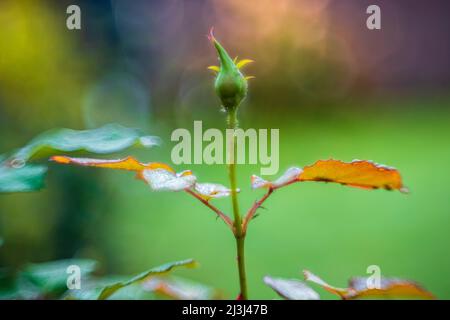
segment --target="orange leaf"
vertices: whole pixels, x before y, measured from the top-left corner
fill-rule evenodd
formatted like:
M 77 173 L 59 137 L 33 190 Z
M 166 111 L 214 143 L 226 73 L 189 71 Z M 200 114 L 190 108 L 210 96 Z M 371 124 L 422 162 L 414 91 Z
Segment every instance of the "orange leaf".
M 165 164 L 156 162 L 152 163 L 142 163 L 138 161 L 134 158 L 129 156 L 123 159 L 111 160 L 98 159 L 84 158 L 77 158 L 62 156 L 54 156 L 49 159 L 58 163 L 65 164 L 74 164 L 84 166 L 97 167 L 102 168 L 117 169 L 135 171 L 140 172 L 145 169 L 163 169 L 173 173 L 174 171 L 171 167 Z
M 364 277 L 358 277 L 356 278 L 352 278 L 349 283 L 349 290 L 346 299 L 370 298 L 375 297 L 408 297 L 428 299 L 435 299 L 434 295 L 424 289 L 418 284 L 412 281 L 394 278 L 381 278 L 380 288 L 368 288 L 367 286 L 368 278 Z
M 375 189 L 382 188 L 388 190 L 399 190 L 406 193 L 408 189 L 403 186 L 400 174 L 397 169 L 377 164 L 370 161 L 356 160 L 348 163 L 337 160 L 329 159 L 331 160 L 320 160 L 310 166 L 304 167 L 303 171 L 298 177 L 298 181 L 314 181 L 335 182 L 344 185 L 369 189 Z
M 104 168 L 124 170 L 135 171 L 137 178 L 143 180 L 155 191 L 180 191 L 188 189 L 194 189 L 199 196 L 208 201 L 213 198 L 227 197 L 231 194 L 231 190 L 219 184 L 205 183 L 196 183 L 197 179 L 190 170 L 187 170 L 177 173 L 169 166 L 163 163 L 154 162 L 152 163 L 142 163 L 130 156 L 123 159 L 112 160 L 85 158 L 76 158 L 64 156 L 52 156 L 50 160 L 63 164 L 72 164 L 84 166 Z
M 303 272 L 305 279 L 321 286 L 326 290 L 336 295 L 345 300 L 349 299 L 372 298 L 405 298 L 407 297 L 412 298 L 435 299 L 434 295 L 424 289 L 415 282 L 407 280 L 395 278 L 381 278 L 378 288 L 368 288 L 369 277 L 358 277 L 352 278 L 349 282 L 349 288 L 337 288 L 330 285 L 317 276 L 305 269 Z

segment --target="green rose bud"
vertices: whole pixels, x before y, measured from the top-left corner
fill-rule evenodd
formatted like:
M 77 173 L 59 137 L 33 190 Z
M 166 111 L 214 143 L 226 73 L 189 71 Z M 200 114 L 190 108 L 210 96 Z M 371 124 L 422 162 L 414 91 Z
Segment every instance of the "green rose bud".
M 226 111 L 234 110 L 241 102 L 245 98 L 247 94 L 248 85 L 247 80 L 254 77 L 245 77 L 242 73 L 240 68 L 254 61 L 245 59 L 238 62 L 236 58 L 233 60 L 219 42 L 215 38 L 211 29 L 209 37 L 210 41 L 214 44 L 219 56 L 220 66 L 211 66 L 207 69 L 213 70 L 217 75 L 215 81 L 215 90 L 221 101 Z

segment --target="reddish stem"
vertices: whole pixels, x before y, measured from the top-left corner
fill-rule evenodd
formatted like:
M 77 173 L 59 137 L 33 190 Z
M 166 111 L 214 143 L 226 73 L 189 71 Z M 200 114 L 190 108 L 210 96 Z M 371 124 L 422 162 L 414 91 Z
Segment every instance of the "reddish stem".
M 231 230 L 234 234 L 234 228 L 233 223 L 230 218 L 219 209 L 213 205 L 209 203 L 209 202 L 193 191 L 189 189 L 184 190 L 189 194 L 190 194 L 200 201 L 205 205 L 216 213 L 218 217 L 220 217 L 227 225 Z
M 275 189 L 271 187 L 268 191 L 260 200 L 256 201 L 252 207 L 249 210 L 243 221 L 242 225 L 243 233 L 245 234 L 247 230 L 247 228 L 249 221 L 251 221 L 255 214 L 258 208 L 260 208 L 266 199 L 272 194 Z
M 289 181 L 288 181 L 283 184 L 276 186 L 270 186 L 267 193 L 259 200 L 254 203 L 254 204 L 249 210 L 242 223 L 242 229 L 244 234 L 245 234 L 248 226 L 248 224 L 254 216 L 256 212 L 273 192 L 278 189 L 289 185 L 299 181 L 300 180 L 294 179 Z

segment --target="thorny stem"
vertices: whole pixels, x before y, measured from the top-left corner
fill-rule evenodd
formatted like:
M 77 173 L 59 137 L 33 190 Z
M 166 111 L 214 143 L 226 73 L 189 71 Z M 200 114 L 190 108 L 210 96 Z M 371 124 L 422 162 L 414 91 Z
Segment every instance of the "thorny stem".
M 237 196 L 236 164 L 235 161 L 237 148 L 236 147 L 236 139 L 234 133 L 227 149 L 229 162 L 228 167 L 228 171 L 230 183 L 232 203 L 234 219 L 234 233 L 236 241 L 237 257 L 240 288 L 240 297 L 243 301 L 248 299 L 245 264 L 245 248 L 244 250 L 245 234 L 242 228 L 242 220 L 239 212 L 239 208 Z M 236 107 L 235 109 L 229 110 L 227 114 L 227 121 L 228 129 L 236 130 L 238 124 L 237 121 Z
M 184 190 L 189 194 L 190 194 L 196 198 L 216 213 L 218 217 L 220 217 L 227 225 L 234 234 L 234 228 L 233 223 L 229 217 L 216 207 L 203 198 L 199 195 L 193 191 L 189 189 Z
M 272 194 L 275 189 L 273 188 L 269 188 L 268 192 L 259 200 L 255 202 L 253 206 L 251 207 L 247 213 L 247 214 L 243 220 L 242 225 L 242 230 L 245 236 L 247 230 L 248 224 L 253 218 L 256 212 L 262 205 L 267 198 Z
M 267 193 L 260 199 L 254 203 L 254 204 L 249 210 L 243 220 L 242 225 L 242 231 L 244 235 L 246 234 L 247 230 L 248 224 L 254 217 L 256 212 L 262 205 L 270 196 L 274 191 L 278 189 L 289 185 L 299 181 L 297 179 L 293 179 L 277 186 L 270 186 Z

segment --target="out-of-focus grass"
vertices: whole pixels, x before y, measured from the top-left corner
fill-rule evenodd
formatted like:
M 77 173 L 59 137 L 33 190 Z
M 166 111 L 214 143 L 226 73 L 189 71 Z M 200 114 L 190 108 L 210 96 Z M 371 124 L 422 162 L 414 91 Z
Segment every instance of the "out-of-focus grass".
M 405 183 L 411 190 L 409 196 L 398 192 L 360 190 L 333 184 L 317 183 L 297 184 L 276 192 L 266 204 L 259 217 L 250 224 L 246 245 L 248 278 L 251 298 L 270 298 L 276 295 L 262 284 L 262 277 L 267 274 L 284 277 L 301 277 L 301 268 L 308 268 L 333 284 L 344 286 L 351 275 L 365 275 L 367 266 L 374 264 L 380 266 L 383 275 L 410 278 L 418 281 L 441 298 L 450 298 L 450 257 L 446 254 L 449 241 L 450 209 L 446 184 L 450 175 L 450 162 L 448 114 L 442 111 L 428 112 L 417 111 L 407 113 L 402 111 L 351 116 L 341 120 L 310 124 L 304 121 L 293 121 L 280 129 L 280 171 L 290 166 L 311 164 L 317 159 L 335 158 L 349 160 L 356 158 L 369 159 L 394 166 L 401 170 Z M 151 193 L 143 183 L 129 184 L 130 176 L 107 174 L 104 182 L 106 190 L 114 203 L 114 210 L 103 214 L 103 224 L 98 230 L 103 244 L 109 251 L 110 261 L 117 264 L 116 268 L 125 272 L 134 272 L 162 262 L 191 257 L 199 260 L 202 266 L 198 271 L 182 271 L 184 275 L 223 289 L 231 299 L 238 293 L 233 238 L 221 221 L 217 221 L 212 212 L 184 194 Z M 242 208 L 246 208 L 262 194 L 249 188 L 249 175 L 258 172 L 255 167 L 239 167 Z M 192 166 L 202 181 L 227 183 L 225 167 L 213 166 Z M 214 203 L 230 212 L 229 199 L 218 199 Z M 152 158 L 170 152 L 170 143 Z M 322 297 L 331 297 L 323 292 Z

